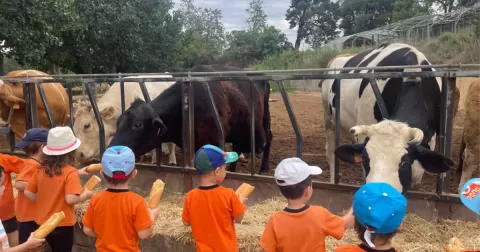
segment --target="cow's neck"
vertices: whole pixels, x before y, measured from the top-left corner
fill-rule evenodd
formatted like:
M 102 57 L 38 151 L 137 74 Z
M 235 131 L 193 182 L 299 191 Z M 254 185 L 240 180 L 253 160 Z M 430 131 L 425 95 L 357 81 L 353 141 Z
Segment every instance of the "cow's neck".
M 427 99 L 425 99 L 426 95 L 420 83 L 404 83 L 396 105 L 390 119 L 406 123 L 411 127 L 419 128 L 423 131 L 424 135 L 423 145 L 425 145 L 429 142 L 435 131 L 435 129 L 432 124 L 434 119 L 433 116 L 435 114 L 434 105 Z

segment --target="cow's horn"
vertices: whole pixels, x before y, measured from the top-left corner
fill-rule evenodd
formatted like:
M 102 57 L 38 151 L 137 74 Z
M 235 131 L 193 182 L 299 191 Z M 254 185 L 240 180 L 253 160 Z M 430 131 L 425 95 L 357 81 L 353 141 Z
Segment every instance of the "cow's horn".
M 417 128 L 409 128 L 410 136 L 412 139 L 408 142 L 413 143 L 420 144 L 422 142 L 424 135 L 423 131 Z
M 350 129 L 350 133 L 354 134 L 355 135 L 365 134 L 366 135 L 368 134 L 369 128 L 371 126 L 365 125 L 359 125 L 355 126 Z

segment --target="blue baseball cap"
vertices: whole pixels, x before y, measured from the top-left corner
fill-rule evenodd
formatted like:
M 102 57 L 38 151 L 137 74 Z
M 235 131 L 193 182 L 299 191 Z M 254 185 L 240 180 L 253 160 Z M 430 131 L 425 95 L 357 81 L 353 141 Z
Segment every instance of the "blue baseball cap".
M 135 156 L 132 150 L 125 146 L 112 146 L 105 150 L 101 161 L 103 173 L 108 176 L 115 179 L 123 179 L 127 176 L 134 170 L 135 166 Z M 122 173 L 114 173 L 116 172 L 124 172 Z
M 28 130 L 27 130 L 20 142 L 15 145 L 15 148 L 24 149 L 34 142 L 38 142 L 47 143 L 48 134 L 49 130 L 48 129 L 40 128 L 32 128 Z
M 353 201 L 353 210 L 355 218 L 363 227 L 369 226 L 377 229 L 373 233 L 384 234 L 389 234 L 395 232 L 401 224 L 406 213 L 407 205 L 407 199 L 398 191 L 393 187 L 386 183 L 372 182 L 364 185 L 355 193 Z
M 195 154 L 194 164 L 199 174 L 205 174 L 212 171 L 226 163 L 230 163 L 234 162 L 238 160 L 238 154 L 235 152 L 226 152 L 222 150 L 216 146 L 207 144 L 201 147 Z
M 480 215 L 480 178 L 473 178 L 466 182 L 463 187 L 460 194 L 460 198 L 463 204 L 478 215 Z

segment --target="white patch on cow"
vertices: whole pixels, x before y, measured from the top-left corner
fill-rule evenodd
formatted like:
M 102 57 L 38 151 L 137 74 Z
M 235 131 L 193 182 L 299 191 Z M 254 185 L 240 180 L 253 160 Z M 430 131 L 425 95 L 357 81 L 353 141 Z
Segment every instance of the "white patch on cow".
M 80 109 L 77 113 L 73 128 L 78 138 L 82 141 L 82 145 L 78 148 L 77 155 L 77 159 L 82 162 L 89 161 L 98 156 L 100 152 L 99 141 L 99 131 L 97 122 L 92 109 Z M 105 144 L 108 145 L 116 132 L 117 127 L 116 122 L 121 113 L 121 94 L 120 83 L 116 81 L 109 89 L 97 102 L 98 108 L 102 115 L 102 120 L 104 124 L 105 140 Z M 124 92 L 125 105 L 125 109 L 128 109 L 133 101 L 137 98 L 144 100 L 144 97 L 138 82 L 130 82 L 124 81 L 125 93 Z M 152 100 L 176 82 L 144 82 L 149 95 Z M 175 148 L 175 143 L 162 143 L 162 149 L 164 149 L 164 145 L 168 145 L 169 155 L 169 164 L 176 165 Z M 146 76 L 130 76 L 123 79 L 134 78 L 164 78 L 173 77 L 170 75 L 148 75 Z M 90 125 L 88 128 L 85 128 L 86 123 Z M 157 162 L 152 157 L 152 163 Z

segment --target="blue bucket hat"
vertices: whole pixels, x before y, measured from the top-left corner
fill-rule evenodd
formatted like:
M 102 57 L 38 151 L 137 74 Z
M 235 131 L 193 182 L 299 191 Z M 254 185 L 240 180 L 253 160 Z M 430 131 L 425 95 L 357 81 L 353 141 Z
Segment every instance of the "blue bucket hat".
M 466 182 L 463 187 L 460 194 L 460 198 L 463 204 L 478 215 L 480 215 L 480 178 L 473 178 Z
M 34 142 L 40 142 L 47 143 L 48 135 L 48 129 L 40 128 L 32 128 L 28 130 L 20 141 L 20 142 L 15 145 L 15 148 L 24 149 Z
M 200 175 L 205 174 L 212 171 L 226 163 L 230 163 L 234 162 L 238 160 L 238 154 L 235 152 L 226 152 L 222 150 L 218 147 L 213 145 L 208 145 L 203 146 L 196 152 L 194 162 L 195 167 Z
M 102 166 L 102 170 L 104 174 L 114 179 L 123 179 L 127 176 L 134 170 L 135 166 L 135 156 L 132 150 L 125 146 L 112 146 L 105 150 L 104 154 L 103 154 L 101 162 Z M 114 173 L 116 172 L 123 172 L 121 173 Z
M 402 222 L 406 213 L 407 205 L 407 200 L 403 195 L 389 184 L 385 183 L 372 182 L 364 185 L 355 193 L 353 203 L 353 210 L 356 220 L 364 227 L 368 226 L 376 228 L 374 233 L 383 234 L 389 234 L 394 232 L 398 229 Z

